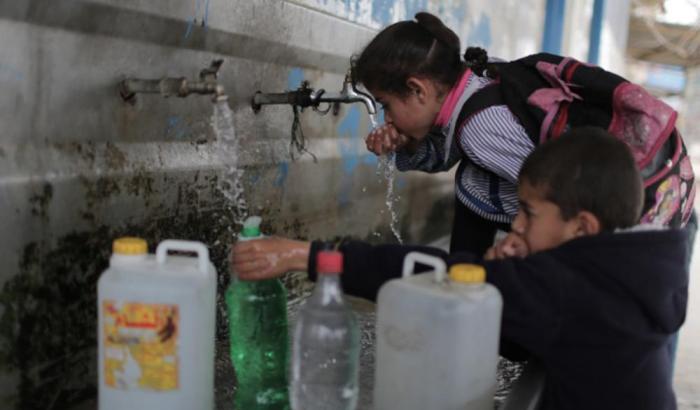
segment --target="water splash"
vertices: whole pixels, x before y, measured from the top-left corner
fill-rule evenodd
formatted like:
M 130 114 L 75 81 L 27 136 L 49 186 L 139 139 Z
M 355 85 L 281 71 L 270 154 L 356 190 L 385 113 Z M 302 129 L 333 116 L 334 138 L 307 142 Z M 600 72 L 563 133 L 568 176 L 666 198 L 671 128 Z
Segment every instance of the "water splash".
M 248 206 L 244 197 L 244 190 L 242 180 L 244 170 L 240 169 L 239 158 L 239 142 L 235 134 L 235 130 L 233 120 L 233 113 L 230 108 L 227 101 L 225 100 L 216 102 L 212 119 L 212 126 L 215 132 L 217 139 L 217 152 L 224 167 L 222 174 L 219 179 L 218 189 L 224 196 L 227 200 L 225 207 L 228 211 L 232 213 L 233 219 L 237 224 L 242 224 L 245 219 L 248 215 Z M 233 227 L 228 228 L 232 231 Z
M 248 207 L 244 197 L 244 192 L 242 180 L 243 174 L 243 169 L 239 169 L 239 142 L 236 137 L 233 119 L 233 114 L 226 100 L 222 100 L 215 103 L 211 121 L 211 125 L 216 136 L 215 151 L 222 166 L 218 179 L 217 188 L 225 198 L 224 209 L 231 214 L 234 224 L 226 224 L 230 237 L 235 235 L 235 224 L 242 225 L 248 213 Z M 231 361 L 228 339 L 222 342 L 217 341 L 217 348 L 215 364 L 216 374 L 215 396 L 218 408 L 233 408 L 233 397 L 238 387 L 231 382 L 235 378 Z M 217 293 L 217 308 L 220 314 L 226 315 L 226 306 L 222 293 Z M 218 285 L 220 289 L 228 286 L 227 275 L 218 275 Z
M 390 215 L 390 229 L 399 243 L 404 243 L 398 228 L 398 217 L 396 209 L 396 205 L 401 197 L 395 195 L 394 189 L 396 172 L 395 153 L 391 153 L 381 157 L 378 163 L 377 174 L 382 175 L 387 182 L 387 190 L 385 200 L 386 205 Z
M 396 205 L 400 197 L 395 196 L 394 189 L 396 169 L 395 160 L 395 152 L 381 157 L 378 163 L 377 174 L 384 177 L 387 182 L 387 190 L 385 202 L 390 215 L 390 228 L 399 243 L 404 243 L 398 228 L 398 217 L 396 209 Z M 379 125 L 377 118 L 375 114 L 370 114 L 369 118 L 372 130 L 376 129 Z
M 369 114 L 369 118 L 371 127 L 370 130 L 372 130 L 376 129 L 379 125 L 378 120 L 376 114 Z

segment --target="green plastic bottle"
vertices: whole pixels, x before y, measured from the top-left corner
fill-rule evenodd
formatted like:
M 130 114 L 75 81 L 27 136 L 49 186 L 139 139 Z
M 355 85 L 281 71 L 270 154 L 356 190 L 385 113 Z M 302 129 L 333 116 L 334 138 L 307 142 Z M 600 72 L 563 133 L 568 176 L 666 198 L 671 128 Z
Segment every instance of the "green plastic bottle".
M 280 280 L 247 281 L 239 280 L 233 271 L 233 281 L 227 290 L 225 296 L 228 312 L 231 357 L 237 380 L 237 388 L 234 400 L 234 407 L 238 410 L 260 409 L 277 410 L 289 410 L 288 381 L 288 362 L 289 352 L 286 291 Z M 239 241 L 262 238 L 259 227 L 262 218 L 256 216 L 246 219 Z

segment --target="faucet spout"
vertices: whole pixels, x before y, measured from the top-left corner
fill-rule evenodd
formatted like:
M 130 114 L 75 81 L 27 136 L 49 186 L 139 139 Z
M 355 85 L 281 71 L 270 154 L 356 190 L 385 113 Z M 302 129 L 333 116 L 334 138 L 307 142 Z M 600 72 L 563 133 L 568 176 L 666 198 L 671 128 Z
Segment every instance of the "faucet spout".
M 171 77 L 167 77 L 159 79 L 141 79 L 129 78 L 122 80 L 119 84 L 119 92 L 122 99 L 132 105 L 136 103 L 136 94 L 160 94 L 164 97 L 168 97 L 175 96 L 183 98 L 193 94 L 199 94 L 212 95 L 214 101 L 219 101 L 227 98 L 222 85 L 217 82 L 218 71 L 224 60 L 214 60 L 208 68 L 203 69 L 200 73 L 200 81 L 190 81 L 183 77 L 175 78 Z
M 346 75 L 341 91 L 338 93 L 333 93 L 323 92 L 317 97 L 317 101 L 319 104 L 324 102 L 337 104 L 342 103 L 354 103 L 358 102 L 364 104 L 367 110 L 369 115 L 376 115 L 377 111 L 375 102 L 371 95 L 368 94 L 357 89 L 350 76 L 351 75 Z

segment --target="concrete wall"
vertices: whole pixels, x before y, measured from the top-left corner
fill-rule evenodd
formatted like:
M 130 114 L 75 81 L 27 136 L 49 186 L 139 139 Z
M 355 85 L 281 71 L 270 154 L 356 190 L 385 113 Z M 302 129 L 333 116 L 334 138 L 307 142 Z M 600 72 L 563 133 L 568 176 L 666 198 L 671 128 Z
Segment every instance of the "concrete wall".
M 205 241 L 221 274 L 221 289 L 227 285 L 226 251 L 239 227 L 219 188 L 227 160 L 217 153 L 216 137 L 211 128 L 212 104 L 206 96 L 191 96 L 185 99 L 139 96 L 135 106 L 121 102 L 115 87 L 122 78 L 194 77 L 215 58 L 225 59 L 220 75 L 234 113 L 237 136 L 241 142 L 240 164 L 244 172 L 244 197 L 251 212 L 263 215 L 265 232 L 304 238 L 324 238 L 344 234 L 377 241 L 392 241 L 385 202 L 386 182 L 376 175 L 377 159 L 363 148 L 369 122 L 361 106 L 344 106 L 338 116 L 304 112 L 300 118 L 310 151 L 319 157 L 316 164 L 309 155 L 290 161 L 289 144 L 292 115 L 290 107 L 266 107 L 256 116 L 248 104 L 255 90 L 277 92 L 298 87 L 305 78 L 314 88 L 339 89 L 350 58 L 381 27 L 425 9 L 437 13 L 460 34 L 464 44 L 483 45 L 494 55 L 509 59 L 536 51 L 541 43 L 544 0 L 125 0 L 26 0 L 0 2 L 0 125 L 0 287 L 0 407 L 63 409 L 95 399 L 95 283 L 107 263 L 112 238 L 127 234 L 145 237 L 152 246 L 166 237 Z M 449 232 L 453 191 L 451 174 L 435 176 L 410 173 L 396 177 L 398 225 L 407 242 L 426 242 Z M 294 280 L 287 279 L 294 298 Z

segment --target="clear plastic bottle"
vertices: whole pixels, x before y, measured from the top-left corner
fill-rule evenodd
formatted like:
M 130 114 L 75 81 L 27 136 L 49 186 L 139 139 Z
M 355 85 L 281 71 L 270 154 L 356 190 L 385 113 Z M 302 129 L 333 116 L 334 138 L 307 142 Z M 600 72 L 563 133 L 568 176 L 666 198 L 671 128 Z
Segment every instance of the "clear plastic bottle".
M 234 278 L 225 295 L 228 313 L 231 358 L 237 378 L 237 388 L 234 400 L 234 407 L 238 410 L 260 409 L 271 410 L 289 410 L 288 385 L 288 358 L 289 346 L 286 305 L 287 298 L 285 288 L 279 279 L 256 281 L 244 281 Z M 240 241 L 261 238 L 259 226 L 261 217 L 250 217 L 245 222 Z
M 342 271 L 342 256 L 340 252 L 323 251 L 318 253 L 317 260 L 318 279 L 313 293 L 300 310 L 295 329 L 292 353 L 291 394 L 292 408 L 296 410 L 354 410 L 357 404 L 358 394 L 358 379 L 360 346 L 359 341 L 359 328 L 354 314 L 345 303 L 340 283 L 340 275 Z

